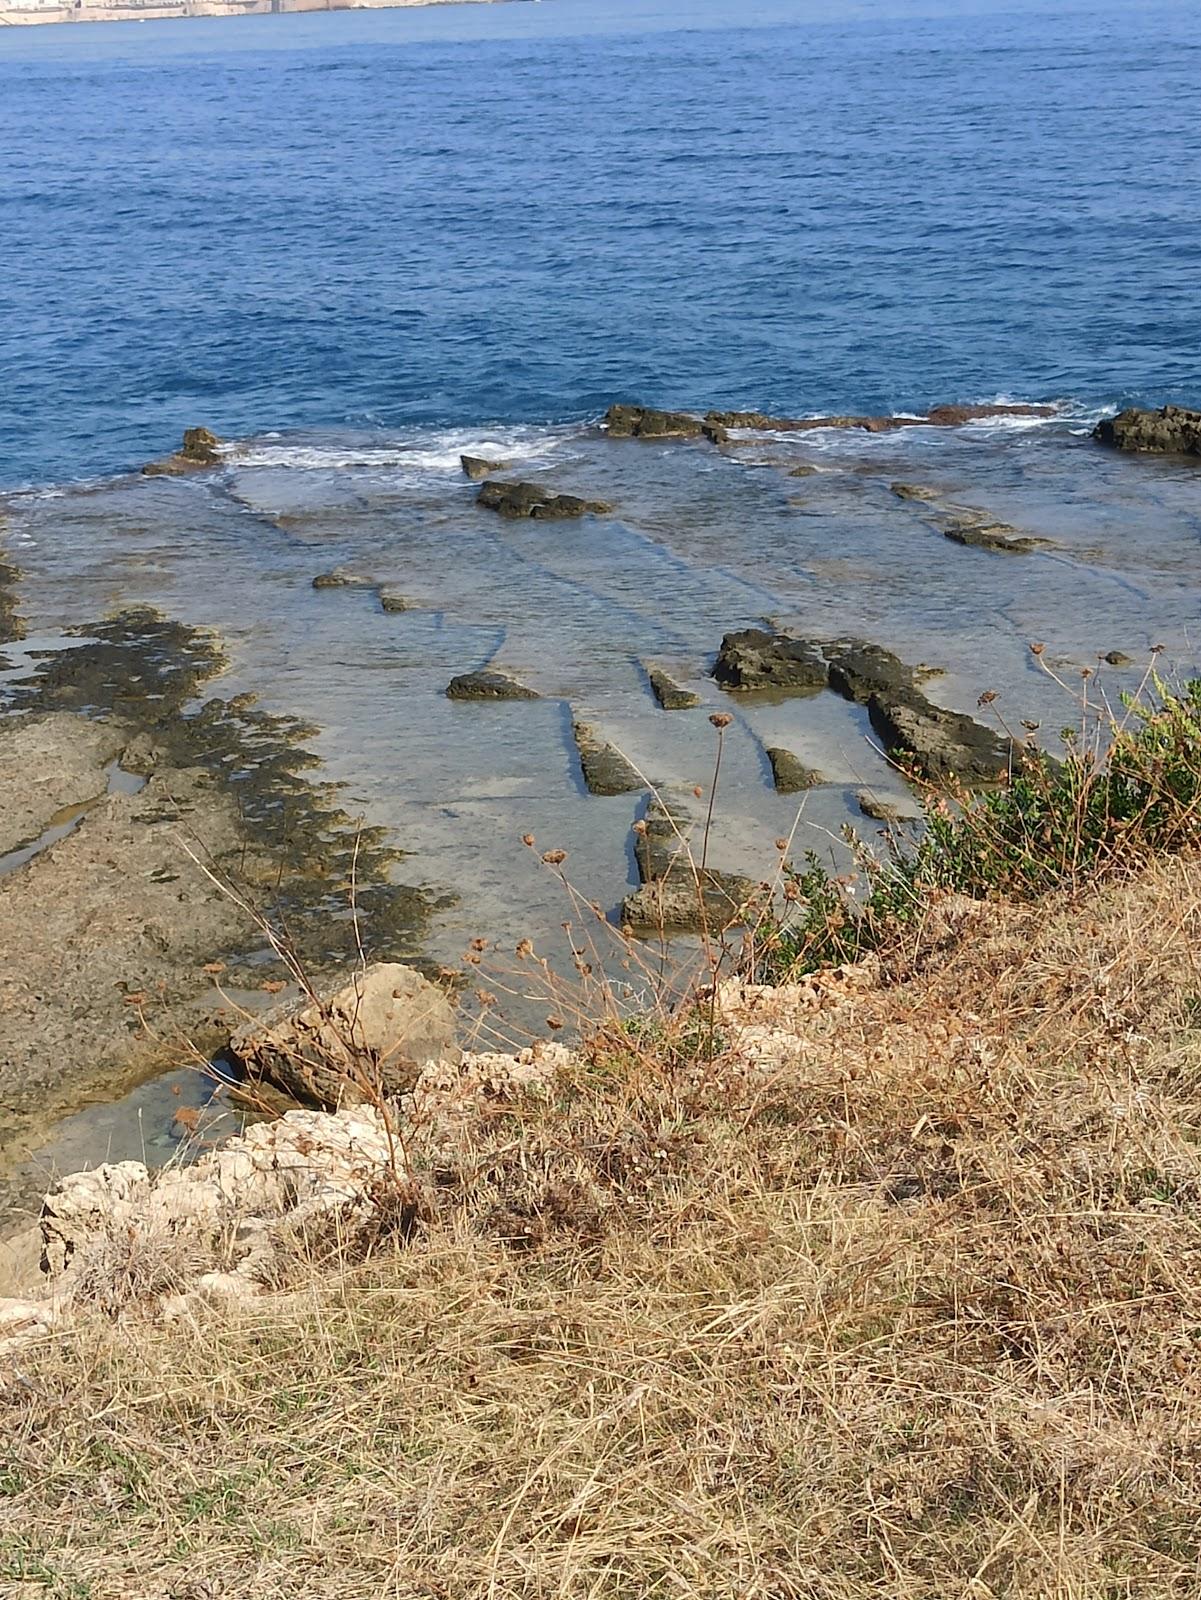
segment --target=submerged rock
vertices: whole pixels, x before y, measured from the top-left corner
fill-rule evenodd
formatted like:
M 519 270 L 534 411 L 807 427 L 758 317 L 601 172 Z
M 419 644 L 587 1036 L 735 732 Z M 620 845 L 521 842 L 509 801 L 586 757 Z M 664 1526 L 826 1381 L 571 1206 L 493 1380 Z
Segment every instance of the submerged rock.
M 396 589 L 385 585 L 380 587 L 378 591 L 378 596 L 381 609 L 384 613 L 395 614 L 407 612 L 412 608 L 408 599 Z
M 507 469 L 508 463 L 501 461 L 496 461 L 465 454 L 460 457 L 461 466 L 464 473 L 470 481 L 480 481 L 487 478 L 493 474 Z
M 612 745 L 601 738 L 591 724 L 573 719 L 573 733 L 580 759 L 584 781 L 590 793 L 600 796 L 610 796 L 644 790 L 648 785 L 628 760 Z
M 1117 649 L 1106 652 L 1103 659 L 1109 665 L 1115 667 L 1124 667 L 1132 664 L 1132 657 Z
M 414 969 L 398 963 L 377 963 L 356 974 L 349 981 L 254 1018 L 232 1036 L 227 1047 L 232 1060 L 253 1082 L 264 1081 L 300 1103 L 327 1109 L 375 1103 L 411 1090 L 423 1070 L 434 1064 L 456 1064 L 461 1054 L 455 1041 L 455 1015 L 445 994 Z
M 767 747 L 766 752 L 772 771 L 774 786 L 777 792 L 786 794 L 804 791 L 821 785 L 825 781 L 821 773 L 808 767 L 792 752 L 782 747 Z
M 963 546 L 1005 553 L 1028 553 L 1047 546 L 1048 541 L 1018 534 L 1009 524 L 992 521 L 977 513 L 967 513 L 941 523 L 940 530 L 947 539 Z
M 900 414 L 876 415 L 835 415 L 798 418 L 775 416 L 755 411 L 709 411 L 705 420 L 722 427 L 759 431 L 792 432 L 826 429 L 857 430 L 872 433 L 882 433 L 919 426 L 955 427 L 971 421 L 1003 416 L 1048 417 L 1055 415 L 1055 408 L 1050 406 L 1015 404 L 991 405 L 939 405 L 920 416 Z
M 316 590 L 339 588 L 377 588 L 376 581 L 370 576 L 358 573 L 343 567 L 338 567 L 327 572 L 319 574 L 312 579 L 312 587 Z
M 622 925 L 641 936 L 669 933 L 717 933 L 742 921 L 764 904 L 764 887 L 743 876 L 699 865 L 688 845 L 698 821 L 684 799 L 657 796 L 649 805 L 635 844 L 635 855 L 642 887 L 626 896 L 622 906 Z
M 868 818 L 886 823 L 893 823 L 902 820 L 902 812 L 898 806 L 878 796 L 870 789 L 860 789 L 855 798 L 861 813 Z
M 1120 451 L 1201 456 L 1201 411 L 1168 404 L 1159 410 L 1129 408 L 1110 418 L 1102 419 L 1093 430 L 1093 438 Z
M 900 481 L 896 481 L 890 485 L 892 493 L 901 499 L 921 502 L 938 500 L 941 496 L 939 490 L 925 485 Z
M 221 457 L 219 448 L 222 442 L 219 437 L 205 427 L 194 427 L 185 431 L 180 449 L 168 457 L 145 465 L 142 470 L 144 476 L 180 476 L 220 464 Z
M 507 673 L 494 669 L 483 669 L 455 676 L 449 684 L 445 692 L 448 698 L 459 700 L 502 700 L 507 701 L 540 699 L 538 693 L 524 685 Z
M 819 649 L 811 643 L 762 629 L 748 629 L 727 633 L 723 638 L 713 669 L 713 677 L 722 687 L 732 691 L 747 691 L 773 689 L 791 692 L 812 692 L 826 686 L 827 677 L 826 663 Z
M 641 406 L 616 404 L 609 407 L 603 422 L 611 436 L 655 439 L 678 438 L 704 438 L 714 443 L 724 443 L 726 438 L 725 429 L 709 418 L 702 418 L 689 413 L 666 411 Z
M 666 711 L 692 709 L 696 708 L 702 703 L 699 695 L 680 686 L 666 673 L 658 668 L 651 667 L 646 669 L 652 691 L 660 707 Z
M 608 503 L 556 492 L 542 485 L 525 482 L 489 480 L 483 483 L 477 497 L 477 504 L 510 519 L 573 519 L 589 514 L 608 515 L 614 508 Z

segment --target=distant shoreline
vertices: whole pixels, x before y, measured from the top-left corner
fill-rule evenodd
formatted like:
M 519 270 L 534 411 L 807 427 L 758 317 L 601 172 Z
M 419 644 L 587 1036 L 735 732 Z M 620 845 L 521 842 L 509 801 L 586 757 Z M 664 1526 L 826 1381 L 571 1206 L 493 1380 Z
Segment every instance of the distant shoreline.
M 70 3 L 0 8 L 0 28 L 53 24 L 160 20 L 197 17 L 217 17 L 373 9 L 387 9 L 414 6 L 467 3 L 498 3 L 498 0 L 149 0 L 145 3 L 129 0 L 125 3 L 106 4 L 101 0 L 72 0 Z

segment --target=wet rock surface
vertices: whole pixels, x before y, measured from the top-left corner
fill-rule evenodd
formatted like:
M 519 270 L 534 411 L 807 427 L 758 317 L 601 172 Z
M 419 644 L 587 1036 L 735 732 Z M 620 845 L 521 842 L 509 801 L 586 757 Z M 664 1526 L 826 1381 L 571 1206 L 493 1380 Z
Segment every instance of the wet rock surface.
M 589 514 L 604 515 L 611 513 L 613 507 L 605 502 L 557 492 L 543 485 L 526 482 L 514 482 L 489 479 L 482 484 L 477 499 L 479 505 L 509 519 L 516 520 L 527 518 L 554 520 L 577 519 Z
M 194 427 L 185 431 L 181 446 L 173 455 L 147 464 L 142 469 L 143 475 L 177 477 L 219 465 L 221 461 L 220 446 L 222 442 L 219 437 L 205 427 Z
M 643 790 L 648 786 L 625 756 L 614 746 L 603 738 L 591 723 L 573 718 L 572 730 L 578 753 L 585 785 L 590 793 L 599 796 L 611 796 Z
M 189 1040 L 203 1052 L 217 1046 L 210 964 L 253 973 L 255 986 L 265 977 L 263 919 L 286 932 L 289 945 L 314 975 L 355 958 L 360 931 L 369 951 L 387 958 L 418 954 L 431 897 L 391 881 L 398 853 L 341 811 L 336 788 L 312 781 L 316 759 L 300 742 L 311 731 L 297 721 L 260 712 L 249 696 L 192 705 L 196 690 L 224 664 L 216 637 L 139 609 L 76 630 L 88 643 L 43 655 L 33 676 L 9 688 L 10 712 L 0 718 L 0 807 L 10 844 L 33 837 L 67 806 L 90 802 L 74 829 L 0 880 L 0 1146 L 10 1175 L 27 1137 L 85 1099 L 118 1092 L 180 1060 Z M 126 772 L 143 775 L 146 786 L 109 788 L 106 769 L 116 750 Z M 348 915 L 352 885 L 361 925 Z M 221 892 L 227 879 L 239 898 Z
M 699 821 L 686 797 L 660 794 L 651 800 L 635 843 L 635 855 L 642 887 L 627 895 L 622 905 L 622 924 L 641 938 L 668 933 L 716 933 L 734 924 L 762 903 L 763 888 L 745 876 L 701 866 L 690 845 Z
M 614 404 L 606 412 L 604 423 L 610 436 L 652 439 L 686 439 L 703 438 L 715 443 L 725 442 L 725 429 L 711 417 L 704 418 L 685 412 L 665 411 L 641 406 Z
M 458 675 L 451 680 L 445 692 L 448 698 L 456 700 L 514 701 L 519 700 L 535 700 L 540 698 L 537 692 L 529 688 L 509 674 L 497 669 L 486 668 Z
M 919 426 L 958 427 L 973 421 L 1005 416 L 1022 417 L 1050 417 L 1056 414 L 1054 407 L 1022 404 L 970 405 L 945 404 L 934 407 L 921 417 L 901 414 L 879 415 L 833 415 L 801 418 L 776 416 L 756 411 L 709 411 L 705 420 L 724 428 L 756 431 L 797 432 L 830 429 L 885 433 Z
M 344 567 L 338 567 L 313 577 L 312 586 L 315 590 L 347 588 L 378 588 L 375 580 L 369 576 Z
M 860 789 L 856 796 L 856 802 L 861 813 L 867 818 L 885 823 L 895 823 L 902 819 L 903 813 L 896 804 L 878 795 L 870 789 Z
M 801 792 L 820 786 L 824 781 L 821 773 L 809 767 L 788 749 L 777 746 L 768 746 L 766 753 L 771 768 L 774 786 L 777 792 L 787 794 Z
M 1159 410 L 1130 408 L 1097 423 L 1092 436 L 1100 442 L 1121 451 L 1201 456 L 1201 411 L 1168 404 Z
M 455 1066 L 462 1055 L 455 1041 L 455 1015 L 446 994 L 413 968 L 398 963 L 378 963 L 354 974 L 349 982 L 340 982 L 253 1020 L 233 1035 L 228 1046 L 230 1058 L 243 1070 L 252 1085 L 263 1081 L 301 1104 L 331 1110 L 394 1098 L 413 1089 L 422 1071 L 434 1065 Z
M 17 588 L 21 574 L 19 568 L 7 559 L 4 550 L 0 545 L 0 643 L 20 641 L 25 635 L 24 624 L 18 608 Z M 0 513 L 0 536 L 3 536 L 5 521 L 4 516 Z
M 401 614 L 413 609 L 411 602 L 405 595 L 396 588 L 386 585 L 382 585 L 377 592 L 381 610 L 387 614 Z
M 732 691 L 781 690 L 792 692 L 814 692 L 827 686 L 826 662 L 819 648 L 808 642 L 763 629 L 746 629 L 728 633 L 724 636 L 714 665 L 713 676 L 722 687 Z
M 910 667 L 885 648 L 865 641 L 818 642 L 764 629 L 725 635 L 713 673 L 729 689 L 813 693 L 827 687 L 865 708 L 888 753 L 915 775 L 931 779 L 953 778 L 969 784 L 993 781 L 1007 770 L 1014 749 L 1011 741 L 962 713 L 948 711 L 931 703 L 918 685 L 931 669 Z
M 654 697 L 662 709 L 667 711 L 695 709 L 702 703 L 699 695 L 678 685 L 672 677 L 661 669 L 654 667 L 646 667 L 647 675 Z
M 466 454 L 460 457 L 461 468 L 468 479 L 476 482 L 481 481 L 498 472 L 507 470 L 508 462 L 493 460 Z

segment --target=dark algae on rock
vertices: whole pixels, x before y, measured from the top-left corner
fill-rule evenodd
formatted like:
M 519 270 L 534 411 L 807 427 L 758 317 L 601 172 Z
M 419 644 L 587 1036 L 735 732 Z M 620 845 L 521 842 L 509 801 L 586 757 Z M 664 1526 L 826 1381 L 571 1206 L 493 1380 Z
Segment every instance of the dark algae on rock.
M 720 424 L 709 418 L 702 418 L 686 412 L 667 411 L 635 405 L 613 404 L 606 413 L 604 423 L 611 437 L 654 439 L 705 439 L 713 443 L 725 443 L 726 431 Z
M 1093 437 L 1100 442 L 1120 451 L 1201 456 L 1201 411 L 1168 404 L 1159 410 L 1129 408 L 1112 417 L 1100 420 L 1093 432 Z
M 629 761 L 615 747 L 600 736 L 592 724 L 573 718 L 572 728 L 585 784 L 590 793 L 599 796 L 611 796 L 643 790 L 648 786 Z
M 777 792 L 787 794 L 801 792 L 820 786 L 824 781 L 821 773 L 807 766 L 790 750 L 777 746 L 768 746 L 766 753 L 771 768 L 774 786 Z
M 7 560 L 2 547 L 0 547 L 0 643 L 19 641 L 24 637 L 25 629 L 18 608 L 16 589 L 21 574 L 19 568 Z M 3 532 L 3 521 L 0 517 L 0 532 Z
M 732 691 L 781 690 L 792 692 L 814 692 L 826 686 L 827 676 L 826 663 L 819 649 L 810 643 L 763 629 L 746 629 L 727 633 L 723 638 L 713 670 L 713 677 L 722 687 Z
M 180 448 L 171 456 L 145 465 L 142 470 L 145 476 L 182 476 L 219 465 L 221 460 L 220 448 L 222 440 L 205 427 L 194 427 L 185 431 Z
M 416 954 L 430 904 L 424 892 L 392 883 L 392 870 L 401 853 L 387 846 L 382 830 L 359 827 L 338 804 L 336 788 L 305 776 L 321 763 L 302 743 L 316 731 L 299 720 L 258 710 L 251 695 L 192 704 L 200 686 L 225 665 L 217 637 L 142 608 L 70 630 L 88 643 L 47 656 L 32 678 L 13 687 L 8 702 L 16 712 L 72 711 L 121 722 L 127 737 L 123 765 L 144 775 L 164 770 L 202 771 L 235 801 L 242 839 L 235 859 L 216 862 L 217 868 L 246 885 L 269 920 L 281 927 L 304 960 L 317 969 L 357 957 L 360 932 L 381 958 Z M 360 928 L 349 912 L 352 881 Z
M 448 698 L 455 700 L 477 700 L 500 701 L 533 700 L 540 698 L 537 692 L 529 688 L 507 673 L 496 669 L 486 668 L 457 675 L 451 680 L 445 692 Z
M 490 479 L 482 484 L 477 499 L 481 506 L 509 519 L 518 520 L 526 518 L 556 520 L 576 519 L 589 514 L 606 515 L 614 509 L 607 503 L 557 492 L 538 484 Z
M 701 704 L 700 696 L 692 691 L 684 689 L 662 669 L 655 667 L 646 668 L 649 683 L 655 698 L 661 708 L 666 711 L 694 709 Z
M 658 794 L 651 800 L 635 838 L 635 853 L 641 887 L 625 897 L 622 907 L 622 925 L 641 937 L 670 933 L 716 932 L 731 926 L 761 902 L 762 887 L 746 877 L 701 865 L 689 844 L 699 822 L 686 796 Z

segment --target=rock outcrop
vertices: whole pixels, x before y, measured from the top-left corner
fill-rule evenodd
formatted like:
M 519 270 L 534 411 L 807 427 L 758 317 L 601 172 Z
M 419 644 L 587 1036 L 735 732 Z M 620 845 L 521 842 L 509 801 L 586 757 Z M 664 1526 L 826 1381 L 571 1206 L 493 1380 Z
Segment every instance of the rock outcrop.
M 820 649 L 811 643 L 762 629 L 747 629 L 728 633 L 724 636 L 714 665 L 713 676 L 722 687 L 732 691 L 781 690 L 791 692 L 813 692 L 827 686 L 827 666 Z
M 771 767 L 774 786 L 777 792 L 787 794 L 802 792 L 821 785 L 824 781 L 821 773 L 806 766 L 794 753 L 783 747 L 772 746 L 765 749 Z
M 1159 410 L 1129 408 L 1112 417 L 1101 420 L 1093 431 L 1093 438 L 1120 451 L 1201 456 L 1201 411 L 1168 404 Z
M 918 686 L 929 670 L 909 667 L 890 651 L 865 641 L 817 642 L 759 628 L 725 635 L 714 669 L 714 678 L 734 692 L 765 690 L 809 694 L 827 687 L 864 707 L 887 752 L 915 775 L 935 780 L 952 778 L 971 785 L 996 780 L 1008 770 L 1015 749 L 1011 740 L 962 714 L 933 705 Z
M 703 438 L 715 443 L 723 443 L 727 439 L 726 430 L 711 417 L 702 418 L 689 413 L 658 410 L 641 406 L 617 404 L 610 406 L 603 421 L 610 436 L 652 439 L 680 439 Z
M 496 461 L 465 454 L 460 457 L 461 466 L 464 473 L 471 481 L 481 481 L 500 471 L 507 470 L 508 463 L 501 461 Z
M 660 707 L 666 711 L 694 709 L 702 703 L 699 695 L 678 685 L 663 669 L 647 667 L 647 675 L 652 691 Z
M 609 503 L 556 492 L 540 484 L 489 479 L 482 484 L 477 499 L 479 505 L 509 519 L 516 520 L 528 518 L 554 520 L 575 519 L 589 514 L 608 515 L 614 509 Z
M 219 437 L 205 427 L 194 427 L 185 431 L 180 449 L 168 457 L 145 465 L 141 471 L 147 476 L 181 476 L 218 465 L 221 461 L 220 448 L 222 442 Z
M 507 673 L 496 669 L 482 669 L 458 675 L 451 680 L 445 692 L 448 698 L 459 700 L 483 700 L 500 701 L 533 700 L 540 698 L 537 692 L 529 688 Z
M 635 855 L 642 887 L 625 897 L 622 908 L 622 925 L 641 937 L 670 933 L 717 933 L 757 913 L 764 903 L 768 890 L 743 876 L 699 865 L 688 845 L 698 821 L 685 798 L 657 796 L 650 804 L 636 834 Z
M 262 1081 L 301 1103 L 330 1110 L 395 1098 L 412 1089 L 423 1071 L 436 1063 L 458 1062 L 454 1012 L 445 994 L 414 969 L 395 963 L 378 963 L 358 972 L 347 982 L 253 1019 L 232 1035 L 227 1052 L 252 1084 Z
M 647 783 L 616 747 L 604 740 L 592 725 L 580 720 L 573 720 L 573 736 L 576 743 L 585 784 L 590 793 L 600 796 L 612 796 L 647 789 Z

